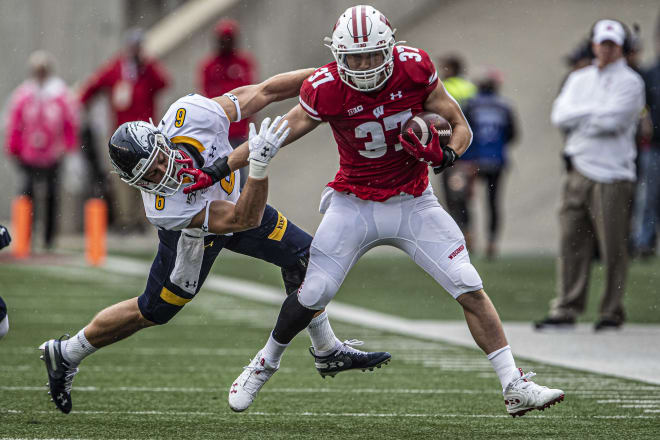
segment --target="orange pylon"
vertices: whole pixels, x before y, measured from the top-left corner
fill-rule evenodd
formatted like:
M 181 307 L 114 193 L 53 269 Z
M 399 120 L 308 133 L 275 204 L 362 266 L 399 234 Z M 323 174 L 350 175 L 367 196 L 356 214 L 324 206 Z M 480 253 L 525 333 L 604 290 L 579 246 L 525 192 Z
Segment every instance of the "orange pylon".
M 12 254 L 15 258 L 22 259 L 30 257 L 31 247 L 31 236 L 33 213 L 32 199 L 27 196 L 23 195 L 15 198 L 12 204 L 12 228 L 11 232 L 12 238 Z
M 98 266 L 104 262 L 106 255 L 107 216 L 107 205 L 104 199 L 97 198 L 88 200 L 85 204 L 84 211 L 85 234 L 86 242 L 86 258 L 89 265 Z

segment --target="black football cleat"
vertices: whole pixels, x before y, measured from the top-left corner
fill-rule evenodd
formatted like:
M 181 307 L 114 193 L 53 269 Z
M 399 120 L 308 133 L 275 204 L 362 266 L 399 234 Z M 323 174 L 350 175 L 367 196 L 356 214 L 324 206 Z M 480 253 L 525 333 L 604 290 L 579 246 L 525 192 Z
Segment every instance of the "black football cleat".
M 332 354 L 325 356 L 317 356 L 312 346 L 309 350 L 315 360 L 315 366 L 317 370 L 322 377 L 329 376 L 333 377 L 337 374 L 341 372 L 353 369 L 360 369 L 364 371 L 368 370 L 373 371 L 374 368 L 380 368 L 391 360 L 391 355 L 387 352 L 366 352 L 354 349 L 352 346 L 358 346 L 364 343 L 358 340 L 345 340 Z
M 41 358 L 45 363 L 48 375 L 49 394 L 51 395 L 51 399 L 62 413 L 68 414 L 72 410 L 71 390 L 73 378 L 78 373 L 79 369 L 70 365 L 63 357 L 61 351 L 61 340 L 66 336 L 68 339 L 69 335 L 65 335 L 56 340 L 50 340 L 43 343 L 39 348 L 42 352 Z

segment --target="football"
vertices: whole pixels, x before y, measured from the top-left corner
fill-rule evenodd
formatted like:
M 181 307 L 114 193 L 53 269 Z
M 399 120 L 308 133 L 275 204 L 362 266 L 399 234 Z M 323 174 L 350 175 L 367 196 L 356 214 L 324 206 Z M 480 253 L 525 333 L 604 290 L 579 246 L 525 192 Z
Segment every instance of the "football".
M 439 133 L 441 146 L 446 146 L 449 142 L 452 132 L 451 126 L 447 120 L 438 114 L 430 112 L 421 112 L 409 119 L 402 127 L 402 133 L 403 137 L 406 141 L 410 141 L 407 131 L 412 128 L 414 134 L 417 136 L 423 145 L 427 145 L 431 140 L 432 134 L 429 128 L 433 125 Z

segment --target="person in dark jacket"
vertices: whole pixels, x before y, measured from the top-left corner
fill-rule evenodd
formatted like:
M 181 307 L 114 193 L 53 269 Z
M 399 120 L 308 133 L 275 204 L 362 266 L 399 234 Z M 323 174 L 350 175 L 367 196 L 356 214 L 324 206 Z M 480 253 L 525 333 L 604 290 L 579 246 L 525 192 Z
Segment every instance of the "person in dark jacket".
M 466 117 L 473 131 L 473 140 L 470 147 L 460 159 L 470 161 L 474 164 L 476 181 L 483 181 L 486 186 L 489 216 L 487 236 L 486 255 L 490 258 L 495 257 L 497 252 L 497 240 L 501 222 L 500 204 L 499 200 L 501 193 L 502 179 L 507 163 L 507 151 L 510 144 L 517 138 L 517 124 L 512 105 L 499 95 L 499 90 L 502 76 L 500 72 L 494 69 L 490 69 L 477 81 L 478 91 L 476 96 L 467 101 L 464 111 Z

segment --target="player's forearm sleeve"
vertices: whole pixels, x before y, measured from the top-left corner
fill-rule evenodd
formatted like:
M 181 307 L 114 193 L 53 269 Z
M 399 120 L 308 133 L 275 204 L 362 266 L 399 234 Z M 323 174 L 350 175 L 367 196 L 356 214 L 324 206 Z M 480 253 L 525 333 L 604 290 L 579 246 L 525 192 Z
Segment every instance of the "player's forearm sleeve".
M 226 156 L 216 160 L 212 165 L 199 169 L 209 175 L 214 183 L 218 183 L 217 182 L 231 174 L 231 171 L 228 165 L 228 159 Z

